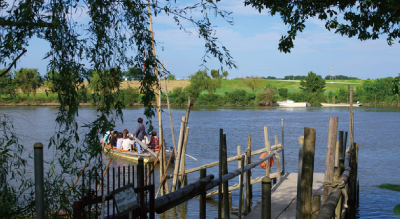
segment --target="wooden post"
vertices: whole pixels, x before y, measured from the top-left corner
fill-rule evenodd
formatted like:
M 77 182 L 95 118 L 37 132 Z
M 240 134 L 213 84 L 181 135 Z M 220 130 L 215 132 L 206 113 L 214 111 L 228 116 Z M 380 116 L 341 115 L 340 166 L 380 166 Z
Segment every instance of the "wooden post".
M 341 195 L 338 203 L 335 210 L 335 215 L 340 215 L 342 211 L 342 200 L 343 196 Z M 335 167 L 334 173 L 334 177 L 333 179 L 334 181 L 339 180 L 339 179 L 341 175 L 342 174 L 341 169 L 340 167 Z
M 250 213 L 249 212 L 251 211 L 251 207 L 250 202 L 251 204 L 250 192 L 250 188 L 251 178 L 250 171 L 247 171 L 245 174 L 245 194 L 245 208 L 244 212 Z M 246 149 L 246 165 L 250 164 L 250 161 L 251 153 L 250 149 Z
M 240 188 L 239 193 L 239 210 L 238 217 L 241 219 L 242 217 L 243 200 L 243 185 L 244 171 L 245 155 L 242 155 L 241 160 L 241 174 L 239 175 L 240 179 L 239 184 Z
M 241 154 L 241 146 L 237 146 L 237 155 L 240 156 Z M 241 168 L 241 161 L 239 158 L 238 163 L 238 168 Z M 241 175 L 239 175 L 239 184 L 240 186 L 241 179 Z
M 165 91 L 167 99 L 167 102 L 169 114 L 171 129 L 172 138 L 173 142 L 173 145 L 175 149 L 175 156 L 177 156 L 178 152 L 177 152 L 175 136 L 174 131 L 172 116 L 170 105 L 168 91 L 167 86 L 165 73 L 165 69 L 162 61 L 162 66 L 164 79 L 165 85 Z
M 229 219 L 230 217 L 229 195 L 229 189 L 228 181 L 227 181 L 223 183 L 223 190 L 224 208 L 224 217 L 225 219 Z M 223 154 L 222 163 L 223 161 L 222 166 L 223 175 L 229 174 L 228 173 L 227 152 L 226 134 L 224 134 L 223 137 L 223 143 L 222 152 L 223 150 L 222 156 Z
M 345 130 L 344 143 L 344 154 L 345 154 L 347 143 L 348 136 L 348 132 L 346 131 Z M 344 156 L 345 158 L 345 155 Z
M 271 219 L 271 180 L 269 176 L 266 176 L 262 178 L 262 207 L 261 212 L 262 210 L 261 218 L 264 219 Z
M 281 119 L 281 124 L 282 134 L 282 138 L 281 142 L 282 146 L 282 175 L 285 174 L 285 166 L 284 151 L 284 128 L 283 119 Z
M 219 178 L 218 193 L 219 191 L 218 198 L 218 219 L 221 219 L 222 217 L 222 203 L 223 199 L 222 190 L 222 178 L 223 172 L 222 168 L 223 150 L 222 151 L 223 145 L 223 129 L 220 129 L 219 147 Z
M 357 170 L 356 157 L 356 145 L 354 145 L 354 146 L 350 148 L 350 167 L 351 169 L 348 184 L 348 192 L 347 190 L 348 198 L 348 207 L 346 213 L 346 219 L 351 219 L 356 218 L 356 211 L 355 207 L 356 203 L 355 197 L 356 193 L 356 188 L 355 186 L 357 181 L 356 168 Z
M 298 174 L 297 189 L 297 193 L 296 212 L 296 218 L 299 219 L 300 219 L 301 198 L 301 182 L 302 174 L 303 162 L 304 144 L 304 136 L 300 136 L 298 140 L 299 140 L 299 150 L 298 169 Z
M 185 157 L 187 144 L 189 132 L 189 127 L 186 127 L 185 136 L 182 149 L 181 157 L 180 168 L 179 183 L 183 188 L 185 185 L 186 178 L 185 171 L 186 173 Z
M 301 199 L 300 218 L 305 219 L 311 219 L 311 201 L 312 193 L 313 177 L 314 163 L 315 145 L 315 141 L 316 133 L 315 129 L 309 128 L 304 128 L 304 151 L 302 159 L 303 159 L 303 163 L 301 183 Z
M 350 123 L 349 121 L 350 125 L 350 130 L 349 128 L 350 132 L 350 139 L 349 146 L 352 147 L 353 147 L 354 136 L 353 129 L 354 128 L 353 125 L 354 125 L 353 122 L 353 87 L 354 86 L 350 85 Z
M 270 151 L 270 147 L 268 133 L 268 127 L 266 126 L 264 126 L 264 134 L 265 142 L 265 146 L 267 149 L 267 153 L 271 152 Z M 266 176 L 270 176 L 270 161 L 269 158 L 266 162 Z
M 338 157 L 340 161 L 340 159 L 344 159 L 345 155 L 344 144 L 343 140 L 344 141 L 343 137 L 345 136 L 343 136 L 344 132 L 343 131 L 339 131 L 339 157 Z
M 321 203 L 321 195 L 317 194 L 313 196 L 312 203 L 312 213 L 311 218 L 314 219 L 315 219 L 319 212 L 320 207 Z
M 144 185 L 144 169 L 143 158 L 139 158 L 138 160 L 137 171 L 137 187 L 142 188 Z M 141 210 L 141 218 L 145 218 L 144 217 L 146 210 L 146 204 L 144 200 L 145 195 L 143 190 L 142 189 L 139 193 L 139 202 Z
M 334 167 L 338 167 L 339 157 L 339 141 L 336 141 L 335 148 L 335 152 L 334 159 L 335 157 L 334 162 Z
M 325 172 L 324 181 L 327 182 L 331 182 L 333 178 L 335 154 L 335 149 L 337 134 L 338 117 L 330 117 L 329 120 L 329 126 L 328 137 L 327 148 L 326 157 Z M 324 185 L 323 191 L 322 202 L 323 203 L 325 202 L 331 190 L 331 186 L 329 185 Z
M 248 159 L 249 159 L 249 163 L 247 164 L 251 163 L 251 159 L 252 161 L 251 156 L 251 135 L 248 135 L 248 148 L 250 151 L 250 155 Z M 250 188 L 250 201 L 252 198 L 252 187 L 251 183 L 249 185 L 250 186 L 249 190 Z M 250 179 L 250 182 L 251 182 L 252 179 L 252 170 L 251 170 L 249 171 L 248 171 Z
M 279 182 L 281 179 L 281 175 L 280 160 L 279 153 L 276 153 L 275 157 L 276 159 L 276 163 L 278 175 L 277 176 Z M 275 135 L 275 145 L 278 145 L 279 144 L 279 140 L 278 135 Z
M 200 216 L 199 214 L 200 219 L 205 219 L 206 217 L 206 194 L 205 185 L 205 181 L 202 181 L 202 192 L 200 196 Z M 200 172 L 200 179 L 201 179 L 207 176 L 206 175 L 207 169 L 201 169 Z
M 180 162 L 182 147 L 181 145 L 183 141 L 184 135 L 184 124 L 186 119 L 183 115 L 181 122 L 180 134 L 178 146 L 178 155 L 176 158 L 175 167 L 173 177 L 171 192 L 173 192 L 177 189 L 176 188 L 178 178 Z

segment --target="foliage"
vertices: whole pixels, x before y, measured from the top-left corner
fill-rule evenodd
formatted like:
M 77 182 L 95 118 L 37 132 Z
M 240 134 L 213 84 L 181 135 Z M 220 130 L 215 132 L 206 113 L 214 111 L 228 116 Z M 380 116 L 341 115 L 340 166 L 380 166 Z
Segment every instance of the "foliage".
M 400 38 L 400 31 L 399 27 L 400 21 L 400 7 L 397 0 L 387 0 L 383 2 L 379 0 L 357 0 L 339 1 L 333 0 L 319 1 L 315 0 L 309 1 L 283 1 L 267 0 L 263 1 L 253 0 L 245 0 L 245 6 L 250 5 L 260 12 L 263 10 L 269 11 L 272 16 L 278 13 L 282 19 L 284 23 L 290 27 L 286 36 L 282 36 L 279 43 L 279 50 L 286 53 L 291 51 L 289 50 L 295 47 L 293 42 L 298 32 L 302 32 L 306 27 L 305 23 L 307 19 L 317 18 L 325 22 L 325 28 L 328 30 L 335 30 L 336 33 L 350 37 L 356 37 L 361 40 L 378 39 L 380 35 L 387 36 L 387 41 L 389 45 L 393 44 L 394 40 Z
M 340 75 L 334 75 L 333 77 L 332 75 L 332 80 L 349 80 L 354 79 L 352 80 L 357 79 L 359 78 L 348 76 Z M 331 75 L 327 75 L 325 78 L 325 80 L 331 80 Z
M 211 77 L 215 79 L 221 78 L 221 77 L 218 70 L 214 69 L 212 69 L 210 75 L 211 73 Z
M 205 69 L 202 71 L 198 71 L 190 77 L 191 85 L 194 89 L 199 90 L 207 90 L 208 93 L 211 94 L 215 92 L 217 88 L 221 87 L 221 81 L 219 78 L 213 79 L 207 74 L 207 70 Z
M 13 79 L 13 75 L 12 72 L 8 72 L 5 76 L 0 78 L 0 95 L 4 95 L 8 96 L 10 100 L 11 100 L 15 99 L 17 94 L 16 93 L 18 86 L 16 82 L 17 81 Z M 5 71 L 4 69 L 1 69 L 0 72 L 1 73 Z
M 120 77 L 122 72 L 118 70 L 112 69 L 108 70 L 105 70 L 93 71 L 93 75 L 89 81 L 88 88 L 94 93 L 100 92 L 104 95 L 111 93 L 115 90 L 113 89 L 118 89 L 120 85 Z
M 306 77 L 305 76 L 305 80 L 301 80 L 300 85 L 300 89 L 307 92 L 323 92 L 324 90 L 325 84 L 325 80 L 324 80 L 316 75 L 314 72 L 310 71 Z
M 174 74 L 169 74 L 167 77 L 168 80 L 176 80 L 176 78 Z
M 37 88 L 39 88 L 43 83 L 42 79 L 37 71 L 37 69 L 32 69 L 22 68 L 14 72 L 15 76 L 14 80 L 15 79 L 20 89 L 29 96 L 30 93 L 33 93 L 33 97 L 34 95 L 35 97 Z
M 400 185 L 388 184 L 384 184 L 377 186 L 379 188 L 391 190 L 396 191 L 400 191 Z M 398 205 L 396 205 L 393 210 L 395 214 L 397 217 L 398 219 L 400 215 L 400 204 Z
M 0 115 L 0 129 L 1 133 L 0 144 L 0 218 L 10 218 L 14 215 L 20 215 L 26 212 L 34 209 L 35 201 L 34 203 L 33 189 L 34 185 L 32 180 L 25 178 L 27 159 L 21 157 L 30 157 L 30 155 L 26 156 L 22 156 L 26 153 L 23 145 L 20 144 L 16 129 L 14 127 L 12 118 L 6 115 Z
M 266 80 L 267 79 L 278 79 L 276 77 L 272 76 L 267 76 Z
M 275 95 L 277 92 L 277 91 L 276 87 L 274 87 L 269 83 L 264 87 L 262 92 L 256 95 L 255 102 L 256 103 L 261 106 L 272 106 L 277 100 L 277 99 Z
M 224 72 L 222 73 L 223 77 L 225 77 L 226 80 L 228 78 L 226 77 L 230 74 L 226 71 L 222 71 Z
M 132 67 L 128 68 L 128 71 L 123 72 L 123 76 L 124 76 L 130 81 L 135 80 L 139 81 L 143 76 L 143 74 L 142 70 L 139 69 L 135 67 Z
M 248 105 L 250 100 L 248 96 L 246 91 L 242 89 L 238 89 L 240 90 L 235 90 L 231 92 L 225 92 L 225 95 L 227 99 L 227 103 L 228 101 L 230 105 L 239 106 L 246 106 Z
M 221 95 L 210 93 L 206 94 L 201 94 L 197 99 L 195 105 L 204 106 L 221 106 L 225 105 L 226 101 L 226 97 Z
M 288 89 L 286 88 L 279 88 L 278 90 L 279 96 L 281 96 L 285 101 L 287 99 L 288 95 Z
M 263 80 L 261 78 L 257 77 L 254 77 L 250 78 L 242 79 L 242 82 L 249 88 L 253 91 L 253 94 L 256 94 L 257 90 L 261 87 L 262 83 Z

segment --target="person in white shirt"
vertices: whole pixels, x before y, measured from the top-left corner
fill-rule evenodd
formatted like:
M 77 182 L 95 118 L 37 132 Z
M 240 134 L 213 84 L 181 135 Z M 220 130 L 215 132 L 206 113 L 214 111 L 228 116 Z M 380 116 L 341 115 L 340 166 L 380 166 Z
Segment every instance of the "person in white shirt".
M 132 147 L 132 146 L 134 143 L 134 142 L 132 137 L 128 137 L 127 134 L 123 139 L 122 145 L 122 149 L 124 150 L 131 151 Z
M 148 137 L 146 133 L 144 136 L 144 139 L 141 141 L 144 143 L 147 145 L 148 145 L 150 141 L 149 142 Z
M 119 134 L 118 132 L 117 145 L 117 149 L 122 149 L 123 135 L 123 134 L 121 131 Z

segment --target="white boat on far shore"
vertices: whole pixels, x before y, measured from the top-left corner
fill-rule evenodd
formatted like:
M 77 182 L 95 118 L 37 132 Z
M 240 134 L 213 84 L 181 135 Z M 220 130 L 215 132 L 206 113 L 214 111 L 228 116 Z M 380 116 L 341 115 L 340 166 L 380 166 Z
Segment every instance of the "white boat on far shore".
M 330 103 L 322 103 L 320 104 L 324 107 L 350 107 L 350 104 L 344 103 L 334 103 L 336 104 Z M 358 102 L 357 103 L 353 103 L 353 107 L 358 107 L 362 106 L 362 104 Z
M 289 99 L 285 101 L 277 101 L 277 104 L 281 107 L 305 107 L 309 106 L 308 102 L 296 102 L 292 100 L 289 100 Z

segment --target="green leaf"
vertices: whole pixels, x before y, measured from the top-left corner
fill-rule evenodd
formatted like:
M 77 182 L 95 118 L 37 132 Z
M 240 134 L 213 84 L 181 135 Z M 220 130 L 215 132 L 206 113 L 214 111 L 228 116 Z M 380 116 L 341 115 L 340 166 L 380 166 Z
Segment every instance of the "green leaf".
M 388 184 L 383 184 L 378 186 L 376 186 L 383 189 L 387 189 L 396 191 L 400 191 L 400 185 Z
M 397 217 L 398 219 L 400 215 L 400 204 L 396 206 L 395 207 L 393 210 L 395 214 Z

